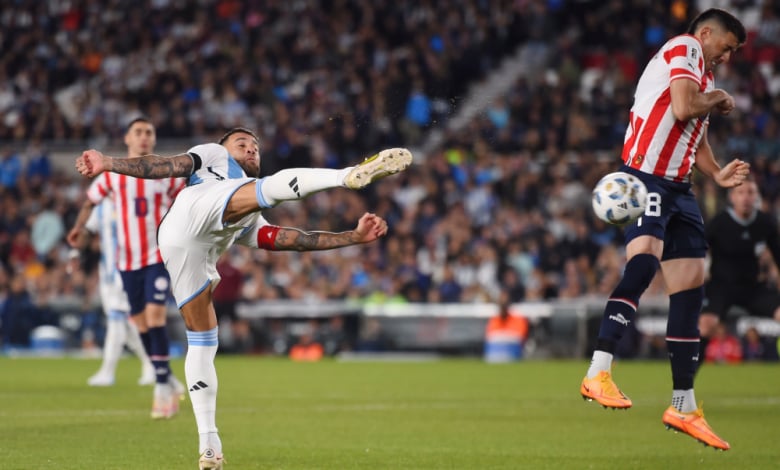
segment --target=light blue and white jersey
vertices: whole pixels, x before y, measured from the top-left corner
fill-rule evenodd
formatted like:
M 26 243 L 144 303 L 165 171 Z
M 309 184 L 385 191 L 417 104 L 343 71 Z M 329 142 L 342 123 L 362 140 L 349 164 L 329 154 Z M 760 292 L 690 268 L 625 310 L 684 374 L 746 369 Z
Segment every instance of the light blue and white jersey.
M 118 240 L 115 207 L 112 199 L 106 198 L 95 206 L 85 226 L 88 231 L 99 236 L 101 249 L 98 268 L 100 297 L 104 310 L 107 314 L 111 311 L 129 312 L 129 304 L 117 266 L 116 256 Z
M 203 182 L 210 181 L 219 181 L 227 179 L 236 179 L 247 178 L 247 176 L 236 160 L 230 155 L 225 147 L 219 144 L 213 143 L 194 146 L 186 152 L 194 159 L 196 171 L 189 177 L 188 186 L 196 185 Z

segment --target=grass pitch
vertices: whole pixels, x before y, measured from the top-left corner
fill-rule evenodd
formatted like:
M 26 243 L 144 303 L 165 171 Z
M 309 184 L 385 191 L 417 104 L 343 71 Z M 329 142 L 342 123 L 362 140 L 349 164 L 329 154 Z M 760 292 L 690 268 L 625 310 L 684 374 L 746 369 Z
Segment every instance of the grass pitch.
M 594 403 L 583 402 L 578 393 L 579 383 L 588 365 L 583 361 L 531 361 L 508 365 L 487 365 L 478 361 L 458 360 L 410 363 L 328 361 L 304 364 L 275 359 L 221 356 L 217 358 L 220 388 L 217 420 L 226 454 L 226 470 L 255 469 L 658 469 L 663 468 L 768 469 L 780 466 L 780 365 L 704 366 L 697 381 L 697 398 L 704 401 L 709 423 L 733 446 L 729 452 L 717 452 L 684 435 L 664 430 L 660 417 L 671 399 L 668 362 L 621 362 L 614 369 L 616 381 L 635 403 L 630 411 L 605 410 Z M 70 359 L 0 359 L 0 469 L 197 469 L 197 432 L 188 400 L 178 418 L 156 423 L 149 418 L 151 388 L 136 386 L 139 364 L 130 358 L 121 361 L 116 386 L 109 388 L 89 388 L 84 381 L 98 367 L 98 361 Z M 181 360 L 173 363 L 177 375 L 184 376 Z

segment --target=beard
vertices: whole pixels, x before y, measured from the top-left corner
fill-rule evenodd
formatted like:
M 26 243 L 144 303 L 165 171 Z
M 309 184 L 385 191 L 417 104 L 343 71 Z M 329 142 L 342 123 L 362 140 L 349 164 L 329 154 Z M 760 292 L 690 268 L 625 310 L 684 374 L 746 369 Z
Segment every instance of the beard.
M 243 170 L 248 177 L 259 178 L 260 176 L 260 170 L 259 165 L 247 164 L 242 162 L 238 164 Z

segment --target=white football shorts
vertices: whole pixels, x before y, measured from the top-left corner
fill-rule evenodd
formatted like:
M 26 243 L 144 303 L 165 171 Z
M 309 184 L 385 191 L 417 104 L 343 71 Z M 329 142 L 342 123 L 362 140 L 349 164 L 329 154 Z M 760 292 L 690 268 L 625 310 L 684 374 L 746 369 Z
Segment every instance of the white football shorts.
M 130 307 L 122 282 L 121 278 L 118 272 L 114 272 L 114 276 L 105 276 L 101 268 L 99 286 L 99 292 L 101 304 L 104 312 L 108 317 L 111 311 L 129 313 Z
M 255 182 L 255 178 L 241 178 L 236 180 L 210 181 L 187 187 L 180 192 L 158 229 L 158 245 L 166 267 L 171 277 L 172 292 L 179 308 L 187 303 L 208 287 L 215 288 L 221 279 L 216 267 L 220 255 L 231 246 L 238 237 L 252 228 L 260 213 L 251 214 L 238 223 L 226 225 L 222 223 L 223 213 L 232 194 L 245 184 Z

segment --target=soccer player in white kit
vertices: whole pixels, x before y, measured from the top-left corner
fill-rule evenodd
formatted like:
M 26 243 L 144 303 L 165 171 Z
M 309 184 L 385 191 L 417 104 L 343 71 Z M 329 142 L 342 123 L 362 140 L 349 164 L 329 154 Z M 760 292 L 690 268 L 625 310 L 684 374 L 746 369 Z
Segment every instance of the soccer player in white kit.
M 110 386 L 114 384 L 117 366 L 125 345 L 138 357 L 142 364 L 141 375 L 138 381 L 139 385 L 152 385 L 155 380 L 154 368 L 144 348 L 138 330 L 129 317 L 130 306 L 123 288 L 122 281 L 116 266 L 115 255 L 117 246 L 116 219 L 113 200 L 105 199 L 95 207 L 85 225 L 85 236 L 78 242 L 82 247 L 86 245 L 91 237 L 87 233 L 98 236 L 100 243 L 100 257 L 98 265 L 99 291 L 101 305 L 106 317 L 106 328 L 101 365 L 98 371 L 88 379 L 88 386 Z
M 234 243 L 262 249 L 308 251 L 330 249 L 374 241 L 387 233 L 387 222 L 373 214 L 363 214 L 354 230 L 339 233 L 307 231 L 270 225 L 259 212 L 287 200 L 296 200 L 325 189 L 343 187 L 359 190 L 377 179 L 403 170 L 411 164 L 412 154 L 406 149 L 386 149 L 356 166 L 338 170 L 297 168 L 282 170 L 268 177 L 258 178 L 260 170 L 259 142 L 253 131 L 243 128 L 233 128 L 219 142 L 195 146 L 185 154 L 167 158 L 153 155 L 132 159 L 116 159 L 94 150 L 85 151 L 77 160 L 76 168 L 82 174 L 89 177 L 108 171 L 144 178 L 189 177 L 188 187 L 181 191 L 159 227 L 158 241 L 167 269 L 171 276 L 173 293 L 187 327 L 188 350 L 185 361 L 185 373 L 199 434 L 199 469 L 221 469 L 223 464 L 222 444 L 216 428 L 216 401 L 218 384 L 214 360 L 218 344 L 218 327 L 211 292 L 220 279 L 216 266 L 219 256 Z
M 731 446 L 711 429 L 695 399 L 693 387 L 695 373 L 699 359 L 699 331 L 697 326 L 703 300 L 704 260 L 707 248 L 702 217 L 689 180 L 694 167 L 723 188 L 741 185 L 749 171 L 749 164 L 736 158 L 721 168 L 706 137 L 710 113 L 727 114 L 735 107 L 735 99 L 724 90 L 715 88 L 713 71 L 718 64 L 725 63 L 746 40 L 746 31 L 738 19 L 724 10 L 709 8 L 692 21 L 687 34 L 674 37 L 665 43 L 647 65 L 638 82 L 622 153 L 623 165 L 620 169 L 638 177 L 648 188 L 646 209 L 642 217 L 625 229 L 627 263 L 620 281 L 606 303 L 591 364 L 581 384 L 580 392 L 584 399 L 596 401 L 605 407 L 628 409 L 633 402 L 618 389 L 611 376 L 613 353 L 626 328 L 635 318 L 639 299 L 652 280 L 659 265 L 662 270 L 669 301 L 666 341 L 672 373 L 672 401 L 661 417 L 663 423 L 717 449 L 728 450 Z

